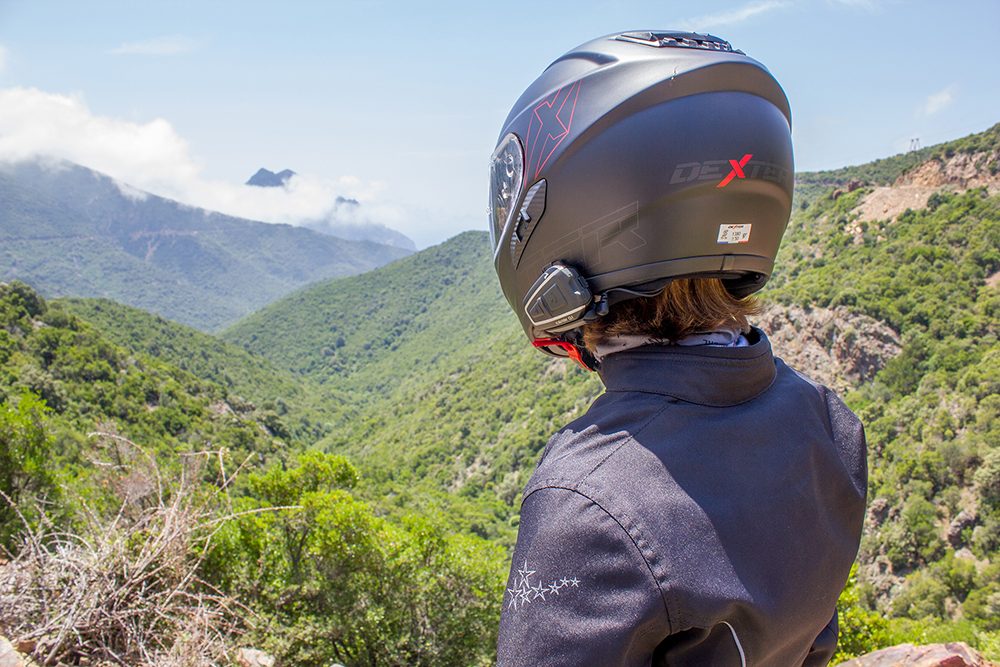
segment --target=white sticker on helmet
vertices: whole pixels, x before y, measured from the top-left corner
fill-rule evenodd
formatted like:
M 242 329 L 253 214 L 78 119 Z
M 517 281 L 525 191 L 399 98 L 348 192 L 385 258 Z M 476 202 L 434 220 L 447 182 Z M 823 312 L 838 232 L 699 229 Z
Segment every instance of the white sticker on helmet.
M 720 225 L 717 243 L 722 244 L 726 244 L 745 243 L 749 241 L 752 224 L 726 224 Z

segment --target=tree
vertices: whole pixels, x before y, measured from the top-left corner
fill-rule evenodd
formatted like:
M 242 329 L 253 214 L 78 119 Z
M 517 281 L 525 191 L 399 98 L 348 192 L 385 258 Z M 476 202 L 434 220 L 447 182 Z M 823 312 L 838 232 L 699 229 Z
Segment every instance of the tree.
M 36 495 L 54 492 L 55 486 L 49 459 L 53 439 L 46 429 L 44 421 L 49 409 L 43 400 L 29 392 L 23 392 L 15 404 L 8 400 L 0 405 L 0 490 L 6 497 L 0 497 L 0 542 L 5 542 L 17 530 L 21 528 L 15 508 L 20 507 L 22 500 Z M 25 507 L 21 514 L 31 514 Z
M 251 490 L 258 497 L 246 504 L 219 534 L 206 568 L 221 588 L 237 595 L 260 613 L 263 623 L 257 621 L 258 644 L 277 655 L 283 663 L 320 667 L 335 662 L 347 665 L 418 665 L 464 666 L 492 663 L 505 574 L 503 549 L 477 537 L 450 535 L 434 520 L 411 518 L 398 525 L 378 516 L 371 505 L 355 498 L 348 490 L 357 480 L 357 471 L 344 458 L 311 452 L 300 457 L 300 466 L 289 470 L 276 469 L 252 479 Z

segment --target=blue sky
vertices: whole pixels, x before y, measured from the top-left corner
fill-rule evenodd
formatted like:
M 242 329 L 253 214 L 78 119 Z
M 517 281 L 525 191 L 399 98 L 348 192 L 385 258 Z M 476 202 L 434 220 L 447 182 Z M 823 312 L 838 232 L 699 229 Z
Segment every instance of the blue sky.
M 522 90 L 558 55 L 594 37 L 622 30 L 680 28 L 716 34 L 765 64 L 784 87 L 791 103 L 797 169 L 816 170 L 856 164 L 904 151 L 915 137 L 925 146 L 983 130 L 1000 121 L 1000 57 L 995 45 L 1000 26 L 1000 3 L 993 0 L 914 1 L 892 0 L 773 0 L 720 2 L 576 1 L 482 3 L 445 1 L 228 1 L 0 0 L 0 159 L 44 153 L 75 160 L 145 190 L 246 217 L 285 222 L 327 216 L 379 222 L 404 232 L 424 248 L 466 229 L 485 229 L 486 165 L 505 115 Z M 301 177 L 290 192 L 266 193 L 241 185 L 259 168 L 295 170 Z M 336 195 L 358 198 L 362 205 L 351 211 L 337 210 Z

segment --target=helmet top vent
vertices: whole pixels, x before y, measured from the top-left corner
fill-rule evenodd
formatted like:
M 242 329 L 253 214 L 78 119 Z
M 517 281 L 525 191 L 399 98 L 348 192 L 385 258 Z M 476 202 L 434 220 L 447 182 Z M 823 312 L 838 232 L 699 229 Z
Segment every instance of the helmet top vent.
M 615 40 L 640 44 L 656 48 L 671 47 L 688 48 L 738 53 L 743 55 L 743 52 L 732 48 L 730 43 L 720 38 L 711 35 L 686 32 L 665 32 L 638 31 L 619 34 Z

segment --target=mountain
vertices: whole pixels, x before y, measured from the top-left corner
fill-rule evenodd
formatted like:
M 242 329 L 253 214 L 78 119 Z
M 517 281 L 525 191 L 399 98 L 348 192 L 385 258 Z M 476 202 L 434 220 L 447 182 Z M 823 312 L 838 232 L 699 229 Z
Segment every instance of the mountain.
M 261 167 L 246 183 L 248 185 L 262 187 L 281 187 L 285 185 L 290 178 L 297 174 L 288 169 L 275 173 Z
M 366 241 L 348 241 L 297 227 L 248 221 L 187 206 L 131 188 L 97 172 L 69 163 L 24 162 L 0 167 L 0 278 L 23 280 L 49 296 L 105 297 L 151 311 L 203 330 L 216 330 L 314 280 L 359 273 L 410 254 L 408 250 Z
M 306 228 L 343 239 L 357 241 L 369 241 L 416 252 L 416 244 L 404 234 L 377 223 L 353 223 L 341 222 L 331 218 L 307 221 L 302 224 Z M 295 172 L 287 169 L 276 174 L 262 167 L 247 181 L 247 185 L 263 187 L 284 187 Z M 337 211 L 345 209 L 353 212 L 361 206 L 357 200 L 338 196 L 335 201 Z

